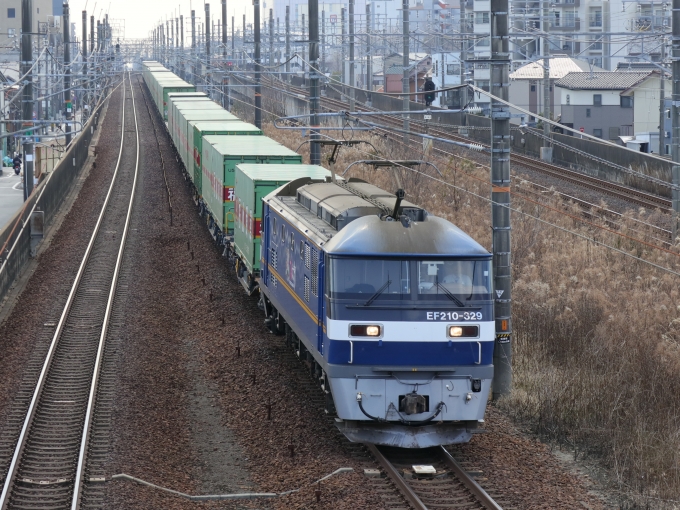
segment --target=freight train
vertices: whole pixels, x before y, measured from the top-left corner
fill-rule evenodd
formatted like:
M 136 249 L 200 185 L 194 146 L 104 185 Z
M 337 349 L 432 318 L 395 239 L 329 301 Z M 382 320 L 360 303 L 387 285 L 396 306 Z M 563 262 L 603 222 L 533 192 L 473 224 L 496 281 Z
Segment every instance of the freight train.
M 164 120 L 210 233 L 234 266 L 237 278 L 248 295 L 257 295 L 269 332 L 282 336 L 306 364 L 325 395 L 326 411 L 335 417 L 336 425 L 351 441 L 415 448 L 464 442 L 481 429 L 493 375 L 494 327 L 491 254 L 456 226 L 405 200 L 402 189 L 393 195 L 359 179 L 337 179 L 320 166 L 302 164 L 301 156 L 263 135 L 260 129 L 241 121 L 156 62 L 144 62 L 143 76 L 159 114 Z

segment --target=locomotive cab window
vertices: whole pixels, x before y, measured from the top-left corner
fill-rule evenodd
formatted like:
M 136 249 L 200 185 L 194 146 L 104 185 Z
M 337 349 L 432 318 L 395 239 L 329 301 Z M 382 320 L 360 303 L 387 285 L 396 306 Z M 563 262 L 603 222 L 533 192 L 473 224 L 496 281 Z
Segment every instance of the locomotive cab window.
M 364 259 L 348 258 L 330 258 L 329 279 L 330 298 L 358 300 L 368 306 L 374 302 L 397 301 L 402 302 L 444 302 L 453 301 L 456 306 L 465 306 L 471 302 L 492 300 L 491 260 L 426 260 Z
M 489 261 L 451 260 L 423 260 L 418 262 L 418 290 L 419 300 L 441 299 L 450 299 L 452 295 L 463 301 L 470 300 L 475 296 L 480 297 L 489 295 L 491 291 L 491 270 Z

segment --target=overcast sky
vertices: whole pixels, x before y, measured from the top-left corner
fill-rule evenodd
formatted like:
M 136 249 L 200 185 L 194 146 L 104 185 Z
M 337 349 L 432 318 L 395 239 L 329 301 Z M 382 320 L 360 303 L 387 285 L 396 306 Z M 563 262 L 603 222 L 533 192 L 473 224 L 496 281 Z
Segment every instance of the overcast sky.
M 202 20 L 204 13 L 204 3 L 210 3 L 211 20 L 221 19 L 221 0 L 214 0 L 207 2 L 200 0 L 184 0 L 180 1 L 164 0 L 69 0 L 72 21 L 77 23 L 76 28 L 78 35 L 82 29 L 81 25 L 82 11 L 87 8 L 87 16 L 95 15 L 95 19 L 102 19 L 107 10 L 111 19 L 125 20 L 125 38 L 147 38 L 151 30 L 163 19 L 177 17 L 181 14 L 185 17 L 185 41 L 189 40 L 186 34 L 190 32 L 190 25 L 186 20 L 190 18 L 191 9 L 196 10 L 196 16 Z M 227 0 L 228 21 L 236 15 L 236 25 L 240 27 L 242 16 L 245 12 L 248 20 L 252 20 L 252 0 Z

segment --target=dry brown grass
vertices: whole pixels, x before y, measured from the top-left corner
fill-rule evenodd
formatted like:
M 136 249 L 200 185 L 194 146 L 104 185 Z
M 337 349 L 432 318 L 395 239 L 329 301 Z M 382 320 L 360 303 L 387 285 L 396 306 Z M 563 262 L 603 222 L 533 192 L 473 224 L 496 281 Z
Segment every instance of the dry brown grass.
M 573 446 L 575 455 L 594 455 L 613 471 L 621 492 L 629 501 L 660 508 L 673 506 L 660 500 L 680 499 L 680 308 L 678 300 L 680 278 L 593 242 L 551 226 L 556 225 L 679 273 L 680 265 L 677 248 L 668 253 L 649 248 L 645 244 L 577 222 L 559 211 L 564 206 L 558 197 L 552 198 L 552 210 L 513 196 L 513 207 L 528 214 L 513 213 L 513 255 L 514 387 L 512 395 L 498 403 L 505 411 L 547 439 Z M 489 197 L 488 173 L 463 160 L 433 158 L 443 173 L 442 183 L 408 170 L 375 170 L 355 166 L 350 173 L 392 191 L 397 189 L 397 175 L 410 200 L 423 206 L 432 213 L 449 219 L 490 249 L 490 202 L 474 196 Z M 392 158 L 415 159 L 417 155 L 374 135 L 370 139 L 382 155 Z M 298 131 L 280 131 L 266 125 L 265 134 L 295 150 L 303 140 Z M 343 149 L 335 169 L 340 174 L 353 160 L 370 158 L 364 149 Z M 646 211 L 630 212 L 628 218 L 647 219 Z M 632 223 L 624 222 L 621 233 L 626 234 Z M 308 157 L 308 145 L 301 150 Z

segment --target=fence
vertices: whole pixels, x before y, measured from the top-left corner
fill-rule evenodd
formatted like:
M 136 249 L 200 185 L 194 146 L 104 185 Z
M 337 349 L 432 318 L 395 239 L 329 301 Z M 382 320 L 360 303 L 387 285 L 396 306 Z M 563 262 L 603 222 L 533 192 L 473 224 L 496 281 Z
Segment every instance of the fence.
M 89 147 L 95 132 L 99 125 L 99 118 L 104 100 L 95 110 L 79 135 L 72 143 L 52 172 L 34 190 L 31 196 L 20 210 L 0 233 L 0 304 L 2 302 L 13 284 L 32 255 L 32 246 L 31 219 L 36 212 L 42 211 L 44 224 L 50 224 L 56 215 L 64 199 L 84 166 L 89 154 Z M 42 227 L 38 223 L 34 223 L 34 227 Z

